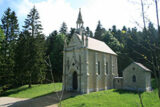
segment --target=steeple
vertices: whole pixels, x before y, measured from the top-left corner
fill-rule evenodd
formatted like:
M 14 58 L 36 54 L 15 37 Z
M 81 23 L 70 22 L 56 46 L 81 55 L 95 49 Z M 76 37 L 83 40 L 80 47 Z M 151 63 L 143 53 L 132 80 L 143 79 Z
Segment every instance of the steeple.
M 88 47 L 88 37 L 86 36 L 86 39 L 84 39 L 84 36 L 85 36 L 85 30 L 83 26 L 83 20 L 82 21 L 81 8 L 79 8 L 79 14 L 78 14 L 78 17 L 76 23 L 77 24 L 77 32 L 79 34 L 82 36 L 82 43 L 84 47 L 86 45 L 86 47 Z M 86 42 L 85 42 L 86 41 Z M 85 44 L 86 43 L 86 44 Z
M 77 26 L 77 29 L 81 29 L 79 28 L 83 27 L 83 22 L 81 12 L 81 8 L 79 8 L 79 12 L 78 17 L 76 22 Z

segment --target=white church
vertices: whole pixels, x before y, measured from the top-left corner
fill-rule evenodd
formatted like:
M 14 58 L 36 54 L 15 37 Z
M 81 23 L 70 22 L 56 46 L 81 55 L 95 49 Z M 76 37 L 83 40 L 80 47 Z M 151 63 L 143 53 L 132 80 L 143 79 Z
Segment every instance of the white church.
M 109 46 L 103 42 L 87 36 L 84 34 L 83 27 L 83 22 L 81 13 L 80 9 L 78 16 L 77 23 L 76 21 L 77 27 L 77 33 L 74 34 L 71 39 L 69 43 L 64 45 L 63 60 L 63 87 L 64 91 L 76 91 L 82 93 L 89 93 L 95 91 L 105 90 L 113 88 L 124 88 L 123 83 L 123 77 L 118 77 L 117 55 Z M 146 89 L 145 85 L 142 89 Z M 130 81 L 132 82 L 132 76 Z M 150 78 L 150 76 L 146 78 Z M 141 87 L 137 87 L 140 88 L 141 90 Z

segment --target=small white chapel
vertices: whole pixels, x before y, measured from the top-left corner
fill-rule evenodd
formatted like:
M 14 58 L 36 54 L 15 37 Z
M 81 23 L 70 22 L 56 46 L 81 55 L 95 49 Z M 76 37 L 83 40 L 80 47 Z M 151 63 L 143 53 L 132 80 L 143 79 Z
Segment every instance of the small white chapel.
M 77 26 L 76 32 L 72 37 L 68 45 L 66 42 L 64 48 L 63 63 L 63 87 L 65 91 L 76 91 L 82 93 L 91 93 L 89 92 L 104 90 L 114 88 L 113 83 L 115 77 L 118 77 L 117 59 L 117 55 L 108 45 L 103 42 L 87 36 L 85 34 L 81 12 L 81 10 L 79 10 L 78 18 L 76 22 Z

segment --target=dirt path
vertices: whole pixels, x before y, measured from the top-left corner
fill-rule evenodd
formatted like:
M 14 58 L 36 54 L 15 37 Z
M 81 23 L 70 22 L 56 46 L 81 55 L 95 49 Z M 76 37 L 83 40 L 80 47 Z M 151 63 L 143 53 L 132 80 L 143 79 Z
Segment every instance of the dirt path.
M 18 98 L 4 97 L 0 97 L 0 107 L 7 107 L 14 104 L 15 103 L 21 101 L 28 100 L 26 99 Z
M 16 98 L 4 97 L 0 97 L 0 107 L 57 107 L 58 100 L 56 94 L 57 93 L 53 93 L 48 95 L 47 95 L 36 98 L 30 99 L 22 99 Z M 69 92 L 66 92 L 68 93 L 64 93 L 63 98 L 64 99 L 71 97 L 73 97 L 78 94 L 76 93 L 71 92 L 73 93 Z

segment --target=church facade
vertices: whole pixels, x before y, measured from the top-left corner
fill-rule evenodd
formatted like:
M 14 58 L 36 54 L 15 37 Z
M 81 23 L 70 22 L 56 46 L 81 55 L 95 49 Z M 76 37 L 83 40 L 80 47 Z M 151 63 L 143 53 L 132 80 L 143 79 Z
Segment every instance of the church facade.
M 83 30 L 83 22 L 81 14 L 81 10 L 78 15 L 77 24 L 77 32 L 79 33 L 75 33 L 68 44 L 65 43 L 64 49 L 63 62 L 63 87 L 65 91 L 75 91 L 83 93 L 88 93 L 90 92 L 104 90 L 113 88 L 113 82 L 115 77 L 118 77 L 117 58 L 117 54 L 108 46 L 103 42 L 90 37 L 86 36 Z

